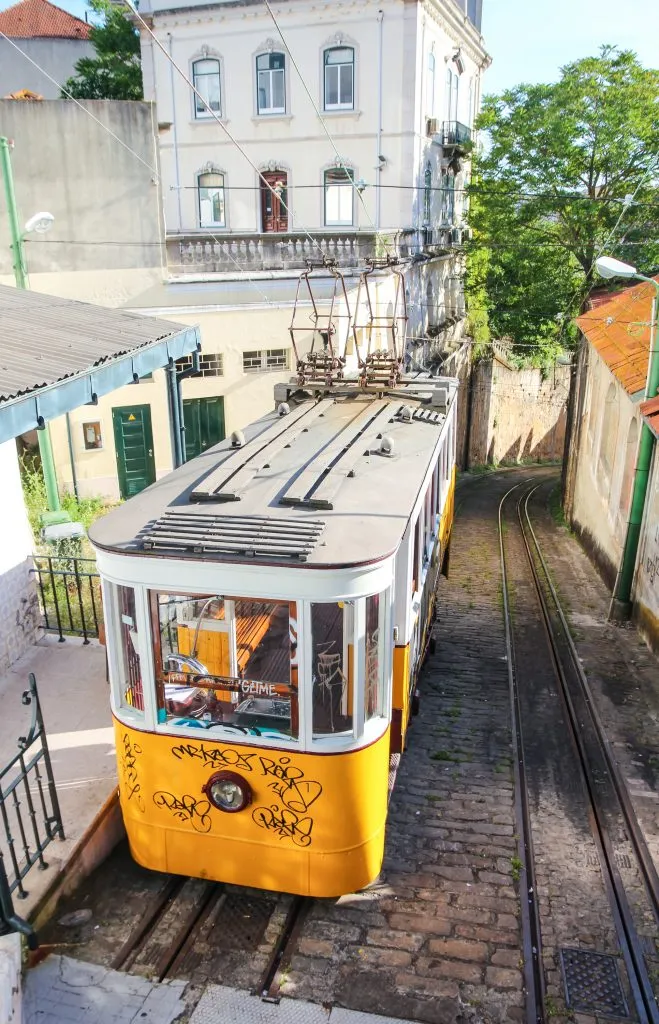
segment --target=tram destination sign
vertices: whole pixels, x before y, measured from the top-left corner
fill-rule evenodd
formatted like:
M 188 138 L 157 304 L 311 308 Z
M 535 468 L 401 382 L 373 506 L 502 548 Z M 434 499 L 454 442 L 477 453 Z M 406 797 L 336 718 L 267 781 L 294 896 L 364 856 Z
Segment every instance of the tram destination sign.
M 256 680 L 248 680 L 235 677 L 228 677 L 212 675 L 203 675 L 181 672 L 166 672 L 163 680 L 168 684 L 188 687 L 193 686 L 205 689 L 241 694 L 245 696 L 272 697 L 294 696 L 297 691 L 289 685 Z

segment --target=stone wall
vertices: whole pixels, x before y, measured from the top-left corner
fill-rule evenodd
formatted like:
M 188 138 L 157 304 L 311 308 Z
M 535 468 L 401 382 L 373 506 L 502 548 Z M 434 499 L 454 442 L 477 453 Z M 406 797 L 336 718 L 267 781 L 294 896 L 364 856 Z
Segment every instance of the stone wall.
M 469 441 L 469 465 L 478 465 L 529 460 L 561 460 L 563 453 L 570 374 L 570 366 L 556 364 L 547 377 L 538 369 L 515 369 L 496 355 L 493 359 L 481 361 L 474 366 L 468 396 L 471 406 Z
M 40 618 L 36 581 L 32 572 L 32 537 L 25 509 L 20 479 L 15 441 L 10 441 L 0 445 L 0 477 L 3 489 L 3 517 L 0 535 L 0 675 L 35 641 L 39 630 Z

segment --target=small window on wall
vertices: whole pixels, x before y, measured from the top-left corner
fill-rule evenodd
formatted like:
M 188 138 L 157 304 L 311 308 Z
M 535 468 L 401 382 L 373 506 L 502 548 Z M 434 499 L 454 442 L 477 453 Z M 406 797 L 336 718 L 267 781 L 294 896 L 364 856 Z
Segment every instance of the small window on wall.
M 212 118 L 214 114 L 220 116 L 221 110 L 220 65 L 219 61 L 215 59 L 203 59 L 194 62 L 192 66 L 194 87 L 196 91 L 194 95 L 194 113 L 196 119 Z
M 116 587 L 118 622 L 120 637 L 119 662 L 119 707 L 144 715 L 144 698 L 140 659 L 142 654 L 141 645 L 142 638 L 138 631 L 136 612 L 135 592 L 133 588 L 120 585 Z
M 353 210 L 354 190 L 353 186 L 354 174 L 352 170 L 341 167 L 326 171 L 324 175 L 324 199 L 325 209 L 324 214 L 326 226 L 349 226 L 353 224 L 354 214 Z
M 285 113 L 285 55 L 281 53 L 270 53 L 261 55 L 256 58 L 257 78 L 257 108 L 259 114 L 266 114 Z
M 314 737 L 352 732 L 353 727 L 354 653 L 353 635 L 354 607 L 348 602 L 332 603 L 312 603 L 311 608 L 312 655 L 312 716 Z
M 86 450 L 99 450 L 103 448 L 101 426 L 99 421 L 82 423 L 84 446 Z
M 324 86 L 324 105 L 326 110 L 341 109 L 352 109 L 354 104 L 354 49 L 347 47 L 334 47 L 325 51 L 324 56 L 325 71 Z
M 364 697 L 365 705 L 365 721 L 383 715 L 383 650 L 384 628 L 384 594 L 367 596 L 365 614 L 365 680 Z
M 199 174 L 197 178 L 198 194 L 199 220 L 200 227 L 226 227 L 226 222 L 224 174 L 213 172 Z

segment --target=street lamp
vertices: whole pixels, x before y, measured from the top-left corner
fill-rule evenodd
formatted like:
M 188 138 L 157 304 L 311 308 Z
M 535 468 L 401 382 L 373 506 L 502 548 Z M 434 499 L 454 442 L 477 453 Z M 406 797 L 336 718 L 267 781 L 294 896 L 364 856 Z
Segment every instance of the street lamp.
M 631 592 L 637 555 L 655 439 L 647 424 L 643 421 L 638 452 L 630 509 L 622 558 L 616 581 L 608 617 L 615 621 L 624 621 L 629 618 L 631 610 Z M 607 279 L 616 277 L 645 281 L 654 287 L 650 327 L 649 359 L 645 393 L 645 400 L 653 399 L 659 392 L 659 350 L 656 345 L 659 302 L 659 282 L 639 273 L 635 267 L 610 257 L 602 256 L 597 259 L 595 265 L 600 276 Z

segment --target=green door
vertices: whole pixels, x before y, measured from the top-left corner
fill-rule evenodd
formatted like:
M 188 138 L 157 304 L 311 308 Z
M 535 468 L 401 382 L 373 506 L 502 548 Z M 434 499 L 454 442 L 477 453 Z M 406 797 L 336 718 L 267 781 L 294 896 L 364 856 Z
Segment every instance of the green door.
M 137 406 L 114 408 L 112 414 L 120 494 L 125 499 L 136 494 L 155 481 L 155 463 L 153 453 L 153 442 L 150 405 L 139 405 Z
M 213 397 L 183 400 L 183 410 L 185 433 L 185 457 L 188 462 L 225 438 L 224 411 L 223 397 L 215 396 Z

